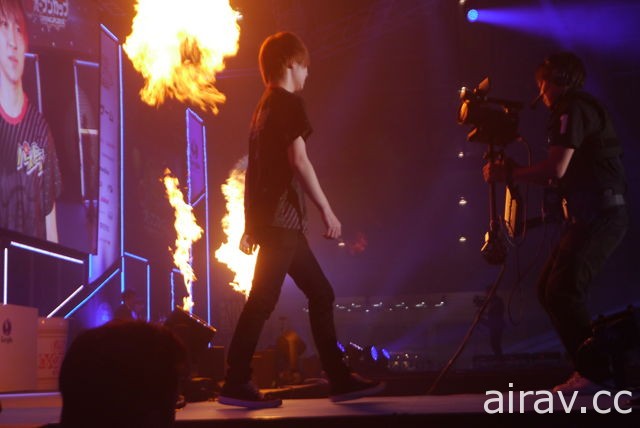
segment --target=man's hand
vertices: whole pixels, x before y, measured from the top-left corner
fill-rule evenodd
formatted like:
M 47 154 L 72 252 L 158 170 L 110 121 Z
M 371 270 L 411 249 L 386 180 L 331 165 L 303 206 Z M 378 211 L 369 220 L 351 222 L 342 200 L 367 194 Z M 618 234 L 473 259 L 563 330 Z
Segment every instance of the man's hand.
M 499 182 L 504 182 L 508 181 L 509 177 L 509 173 L 513 170 L 513 164 L 509 161 L 499 160 L 497 161 L 489 162 L 483 166 L 483 176 L 484 180 L 488 183 Z
M 244 253 L 248 255 L 250 255 L 254 253 L 257 247 L 257 245 L 254 241 L 252 236 L 246 233 L 244 233 L 240 241 L 239 245 L 239 249 Z
M 291 167 L 298 177 L 307 194 L 320 211 L 324 223 L 326 227 L 326 232 L 322 235 L 328 239 L 339 239 L 341 235 L 341 226 L 340 222 L 332 211 L 329 202 L 321 187 L 313 167 L 307 155 L 305 142 L 301 137 L 297 137 L 288 149 L 288 155 Z
M 328 239 L 339 239 L 341 236 L 341 223 L 335 215 L 331 210 L 327 210 L 322 212 L 322 219 L 326 227 L 326 231 L 323 236 Z

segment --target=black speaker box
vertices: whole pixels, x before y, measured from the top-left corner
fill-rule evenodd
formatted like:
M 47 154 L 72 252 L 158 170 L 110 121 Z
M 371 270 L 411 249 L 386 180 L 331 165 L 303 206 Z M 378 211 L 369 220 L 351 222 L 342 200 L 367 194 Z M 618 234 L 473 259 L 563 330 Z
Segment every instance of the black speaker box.
M 197 375 L 202 377 L 209 378 L 216 382 L 223 380 L 225 376 L 225 350 L 223 346 L 214 346 L 204 350 L 204 351 L 199 354 Z

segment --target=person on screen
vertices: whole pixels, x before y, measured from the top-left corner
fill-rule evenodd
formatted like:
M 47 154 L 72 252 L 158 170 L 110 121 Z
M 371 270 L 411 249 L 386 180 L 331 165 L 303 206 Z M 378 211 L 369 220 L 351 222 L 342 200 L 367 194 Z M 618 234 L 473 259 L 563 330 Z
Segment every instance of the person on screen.
M 29 100 L 23 89 L 22 80 L 25 62 L 25 53 L 28 47 L 28 38 L 24 8 L 20 0 L 0 0 L 0 228 L 51 241 L 58 242 L 55 202 L 61 191 L 61 177 L 53 139 L 48 124 L 33 101 Z

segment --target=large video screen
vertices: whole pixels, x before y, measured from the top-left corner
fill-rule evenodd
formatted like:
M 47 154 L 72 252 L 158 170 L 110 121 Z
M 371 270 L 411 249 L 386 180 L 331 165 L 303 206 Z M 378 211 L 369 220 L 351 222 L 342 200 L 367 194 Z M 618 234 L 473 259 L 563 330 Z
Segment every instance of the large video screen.
M 87 253 L 96 253 L 98 227 L 100 76 L 98 57 L 99 31 L 94 2 L 77 0 L 0 0 L 0 232 L 52 242 Z

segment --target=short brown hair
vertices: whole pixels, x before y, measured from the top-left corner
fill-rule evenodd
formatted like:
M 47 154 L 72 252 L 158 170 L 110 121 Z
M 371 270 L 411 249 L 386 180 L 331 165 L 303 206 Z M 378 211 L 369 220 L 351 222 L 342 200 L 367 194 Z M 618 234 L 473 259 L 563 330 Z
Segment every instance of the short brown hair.
M 309 65 L 309 54 L 305 45 L 299 37 L 293 33 L 289 32 L 279 32 L 266 38 L 261 47 L 259 53 L 259 61 L 261 74 L 265 85 L 278 80 L 283 76 L 286 68 L 294 63 L 298 63 L 307 66 Z
M 543 62 L 538 66 L 535 73 L 535 77 L 537 81 L 548 81 L 562 87 L 568 87 L 572 89 L 579 89 L 583 86 L 586 76 L 586 70 L 581 58 L 570 52 L 560 52 L 552 54 L 545 58 Z
M 22 33 L 25 44 L 28 46 L 28 36 L 26 24 L 26 16 L 24 8 L 21 0 L 0 0 L 0 17 L 4 17 L 9 19 L 13 18 L 20 26 L 22 30 Z

